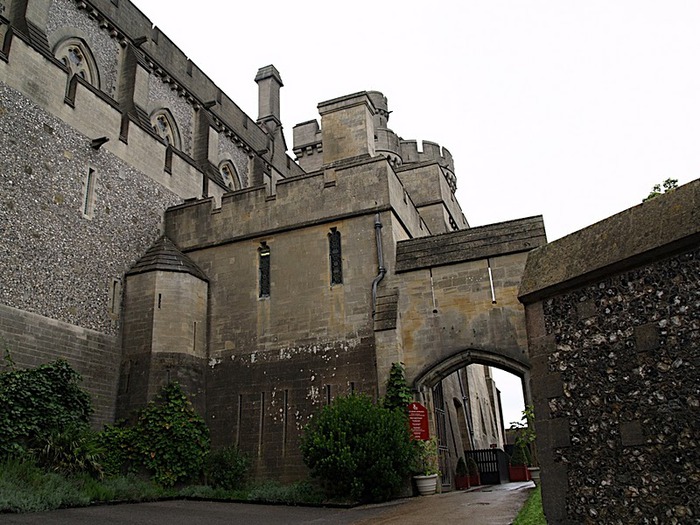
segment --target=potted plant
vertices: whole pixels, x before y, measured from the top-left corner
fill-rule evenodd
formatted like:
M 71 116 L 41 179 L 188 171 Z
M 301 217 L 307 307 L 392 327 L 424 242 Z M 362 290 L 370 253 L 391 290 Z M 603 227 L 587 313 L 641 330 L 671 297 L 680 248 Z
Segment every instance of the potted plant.
M 455 473 L 455 488 L 458 490 L 462 490 L 470 488 L 469 477 L 469 473 L 466 462 L 463 457 L 460 457 L 457 463 Z
M 528 468 L 529 462 L 529 457 L 526 446 L 516 444 L 513 455 L 510 460 L 509 471 L 509 475 L 510 481 L 529 481 L 530 479 Z
M 420 495 L 427 495 L 434 494 L 437 489 L 437 480 L 439 471 L 438 464 L 437 441 L 434 436 L 427 440 L 417 440 L 416 445 L 417 449 L 416 454 L 416 463 L 414 469 L 415 473 L 413 477 Z
M 527 481 L 532 479 L 533 471 L 537 480 L 539 480 L 539 467 L 533 466 L 530 454 L 530 445 L 535 442 L 536 436 L 534 426 L 534 407 L 528 404 L 523 411 L 523 415 L 520 422 L 515 422 L 511 423 L 511 429 L 517 430 L 514 454 L 510 461 L 509 474 L 511 481 Z
M 468 457 L 467 461 L 467 465 L 469 477 L 469 482 L 470 486 L 476 486 L 481 485 L 480 476 L 477 464 L 472 457 Z

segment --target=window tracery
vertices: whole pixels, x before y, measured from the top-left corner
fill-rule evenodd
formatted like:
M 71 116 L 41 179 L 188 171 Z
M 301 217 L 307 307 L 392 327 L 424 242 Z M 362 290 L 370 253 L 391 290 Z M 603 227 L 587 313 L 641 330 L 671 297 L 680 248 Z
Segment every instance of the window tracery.
M 240 180 L 234 165 L 229 161 L 225 161 L 220 164 L 219 169 L 221 175 L 227 187 L 232 190 L 237 190 L 241 188 Z
M 70 38 L 62 41 L 55 47 L 54 54 L 63 64 L 69 71 L 71 75 L 76 75 L 82 78 L 92 85 L 99 88 L 99 77 L 97 67 L 93 56 L 87 44 L 78 38 Z
M 169 112 L 165 109 L 160 109 L 153 112 L 150 119 L 153 130 L 157 136 L 165 140 L 167 144 L 180 150 L 180 142 L 179 135 L 177 128 L 173 119 Z

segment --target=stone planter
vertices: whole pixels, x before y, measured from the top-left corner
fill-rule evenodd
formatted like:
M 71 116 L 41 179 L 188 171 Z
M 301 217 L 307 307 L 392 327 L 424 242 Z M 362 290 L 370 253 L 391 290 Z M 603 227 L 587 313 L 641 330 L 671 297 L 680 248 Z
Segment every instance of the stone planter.
M 454 479 L 455 479 L 455 486 L 456 490 L 462 490 L 470 488 L 470 484 L 469 481 L 470 477 L 468 475 L 464 475 L 462 476 L 456 475 Z
M 530 478 L 535 484 L 536 486 L 539 485 L 540 481 L 540 467 L 528 467 L 528 471 Z
M 437 486 L 437 474 L 432 475 L 419 475 L 413 476 L 419 493 L 422 496 L 428 495 L 435 494 Z

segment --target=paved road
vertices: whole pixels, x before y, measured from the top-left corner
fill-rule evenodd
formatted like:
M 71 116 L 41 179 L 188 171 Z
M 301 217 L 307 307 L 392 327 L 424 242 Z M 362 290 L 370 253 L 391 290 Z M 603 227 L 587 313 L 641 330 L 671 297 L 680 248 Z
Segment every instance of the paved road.
M 20 515 L 6 514 L 0 515 L 0 524 L 87 525 L 212 525 L 228 524 L 261 525 L 293 524 L 374 525 L 444 523 L 466 523 L 478 525 L 509 525 L 514 518 L 534 486 L 531 482 L 481 487 L 477 490 L 453 492 L 431 496 L 405 499 L 377 505 L 370 505 L 348 509 L 337 509 L 191 501 L 175 501 L 90 507 Z

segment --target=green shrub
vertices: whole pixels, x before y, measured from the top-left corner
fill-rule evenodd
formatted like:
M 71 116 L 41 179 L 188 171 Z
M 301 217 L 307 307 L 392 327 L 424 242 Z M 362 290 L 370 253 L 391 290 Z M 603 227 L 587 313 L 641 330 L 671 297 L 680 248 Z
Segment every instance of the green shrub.
M 229 490 L 239 488 L 244 484 L 249 467 L 249 461 L 248 457 L 238 450 L 236 446 L 232 446 L 210 452 L 206 464 L 207 481 L 214 487 Z
M 143 470 L 149 473 L 154 481 L 163 487 L 170 487 L 176 483 L 194 479 L 202 473 L 205 459 L 209 450 L 209 431 L 203 419 L 197 414 L 178 383 L 170 383 L 164 387 L 159 396 L 142 410 L 134 427 L 126 427 L 122 424 L 106 427 L 101 436 L 101 443 L 108 451 L 105 460 L 105 469 L 110 475 L 114 475 Z
M 475 460 L 470 456 L 466 460 L 468 472 L 469 475 L 472 476 L 479 474 L 479 471 L 478 466 Z
M 103 449 L 99 445 L 96 434 L 88 428 L 82 425 L 72 424 L 62 431 L 54 431 L 47 435 L 41 436 L 35 441 L 35 445 L 30 452 L 38 464 L 47 470 L 66 475 L 82 473 L 87 473 L 98 478 L 102 478 L 102 469 L 101 462 Z
M 414 461 L 415 448 L 412 444 L 405 415 L 398 411 L 393 411 L 374 405 L 367 396 L 337 397 L 331 405 L 325 407 L 306 429 L 302 438 L 301 449 L 304 460 L 314 476 L 319 478 L 330 496 L 350 497 L 359 500 L 383 501 L 390 498 L 400 489 L 410 472 L 410 468 Z
M 103 451 L 102 458 L 102 467 L 105 476 L 110 477 L 124 476 L 138 470 L 139 461 L 139 454 L 136 445 L 137 441 L 136 428 L 127 426 L 125 421 L 119 421 L 113 425 L 107 425 L 98 435 L 98 441 Z
M 34 512 L 51 510 L 63 505 L 81 506 L 88 504 L 89 500 L 72 481 L 56 473 L 46 473 L 28 460 L 10 459 L 0 465 L 0 512 Z
M 523 445 L 515 445 L 513 455 L 510 461 L 511 465 L 523 465 L 527 466 L 531 464 L 530 455 L 527 446 Z
M 401 363 L 392 363 L 392 365 L 387 383 L 387 389 L 383 404 L 384 407 L 391 410 L 398 409 L 404 412 L 408 413 L 408 406 L 413 399 L 412 393 L 405 379 L 404 365 Z
M 457 476 L 467 476 L 469 473 L 466 462 L 465 461 L 463 457 L 460 457 L 457 463 L 455 472 Z
M 0 373 L 0 457 L 23 454 L 37 441 L 47 438 L 51 434 L 62 430 L 70 426 L 82 426 L 87 427 L 92 409 L 89 395 L 79 387 L 81 377 L 65 360 L 59 360 L 53 363 L 41 365 L 35 368 L 18 370 L 12 369 Z
M 106 490 L 113 493 L 112 501 L 132 501 L 136 502 L 145 501 L 151 501 L 170 494 L 162 488 L 151 481 L 139 477 L 133 474 L 103 480 L 102 484 Z

